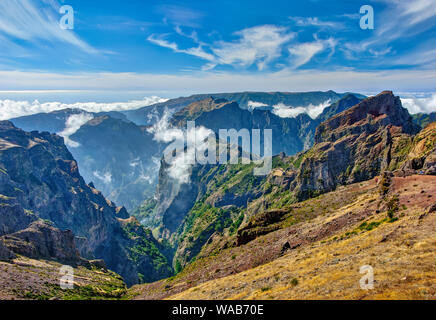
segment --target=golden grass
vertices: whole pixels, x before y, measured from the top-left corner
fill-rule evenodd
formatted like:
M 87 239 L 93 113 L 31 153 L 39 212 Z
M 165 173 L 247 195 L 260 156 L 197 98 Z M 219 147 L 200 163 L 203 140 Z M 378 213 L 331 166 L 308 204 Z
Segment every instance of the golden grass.
M 241 273 L 210 281 L 170 297 L 168 299 L 436 299 L 436 213 L 428 214 L 422 221 L 418 218 L 425 210 L 417 206 L 411 206 L 401 212 L 402 217 L 394 223 L 385 222 L 371 231 L 363 231 L 340 240 L 333 240 L 333 236 L 326 241 L 317 242 L 309 246 L 299 248 L 284 256 L 269 263 Z M 364 290 L 360 288 L 359 281 L 362 276 L 359 271 L 362 265 L 371 265 L 374 270 L 374 290 Z M 367 205 L 374 200 L 373 194 L 360 197 L 355 203 L 343 207 L 334 216 L 339 216 L 345 213 Z M 381 212 L 366 221 L 380 221 L 386 217 L 386 212 Z M 348 231 L 356 230 L 358 224 L 350 227 Z M 296 286 L 292 279 L 298 279 Z M 318 216 L 315 220 L 324 219 Z

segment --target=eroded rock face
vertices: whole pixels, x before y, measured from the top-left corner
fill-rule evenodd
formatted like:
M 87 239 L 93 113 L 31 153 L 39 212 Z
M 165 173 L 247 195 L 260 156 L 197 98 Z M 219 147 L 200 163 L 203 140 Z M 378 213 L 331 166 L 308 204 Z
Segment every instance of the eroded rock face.
M 2 239 L 0 239 L 0 261 L 7 261 L 12 259 L 15 258 L 15 254 L 8 249 L 5 245 Z
M 393 126 L 400 127 L 403 133 L 414 135 L 420 131 L 420 127 L 414 123 L 412 118 L 406 109 L 402 107 L 401 101 L 399 97 L 393 95 L 392 91 L 385 91 L 375 96 L 364 100 L 355 106 L 331 118 L 320 124 L 316 131 L 315 138 L 315 143 L 329 142 L 333 142 L 338 140 L 345 135 L 366 133 L 364 134 L 370 134 L 375 132 L 379 129 L 389 126 Z
M 280 221 L 283 216 L 289 212 L 288 210 L 268 210 L 261 213 L 251 218 L 246 225 L 239 229 L 237 233 L 237 245 L 239 246 L 245 244 L 262 235 L 267 234 L 276 230 L 280 228 L 279 226 L 274 224 Z
M 131 285 L 140 282 L 139 274 L 145 274 L 150 271 L 130 259 L 128 247 L 130 243 L 129 235 L 122 227 L 117 218 L 125 218 L 129 215 L 125 209 L 117 207 L 110 201 L 104 198 L 100 191 L 87 185 L 81 176 L 76 162 L 63 143 L 63 138 L 53 134 L 33 132 L 29 133 L 16 128 L 9 121 L 0 121 L 0 193 L 3 199 L 12 199 L 12 205 L 19 205 L 22 209 L 12 207 L 8 210 L 14 210 L 20 214 L 32 212 L 38 218 L 51 221 L 54 227 L 63 230 L 71 230 L 78 239 L 77 245 L 80 255 L 87 259 L 103 259 L 109 268 L 123 276 L 127 284 Z M 0 224 L 9 233 L 26 227 L 26 220 L 15 221 L 3 210 Z M 8 211 L 10 216 L 14 211 Z M 40 253 L 45 250 L 38 249 Z M 3 221 L 8 220 L 7 225 Z
M 0 236 L 7 234 L 13 233 L 26 228 L 34 221 L 37 219 L 33 213 L 28 211 L 26 213 L 20 205 L 8 203 L 9 201 L 3 198 L 3 200 L 0 200 Z
M 13 252 L 31 258 L 38 259 L 55 260 L 68 265 L 76 266 L 80 264 L 82 260 L 75 245 L 73 232 L 69 230 L 62 231 L 52 226 L 46 222 L 40 220 L 34 222 L 27 228 L 12 234 L 7 235 L 3 237 L 5 245 Z
M 402 165 L 401 169 L 405 171 L 417 171 L 421 174 L 425 174 L 436 175 L 436 122 L 434 122 L 425 127 L 412 141 L 408 156 L 409 160 Z
M 367 180 L 372 178 L 384 170 L 388 169 L 393 157 L 392 150 L 399 140 L 410 140 L 420 129 L 413 121 L 407 110 L 402 107 L 399 97 L 395 97 L 390 91 L 386 91 L 374 97 L 366 99 L 357 105 L 335 116 L 324 122 L 318 127 L 315 137 L 316 145 L 306 153 L 301 165 L 298 175 L 291 188 L 296 188 L 299 199 L 304 199 L 320 193 L 333 190 L 340 184 L 347 184 Z

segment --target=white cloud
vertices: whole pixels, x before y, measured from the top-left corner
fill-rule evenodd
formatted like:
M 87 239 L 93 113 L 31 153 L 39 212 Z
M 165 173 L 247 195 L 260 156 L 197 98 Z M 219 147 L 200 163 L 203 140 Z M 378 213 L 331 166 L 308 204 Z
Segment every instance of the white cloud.
M 169 100 L 155 96 L 150 97 L 146 97 L 142 100 L 135 100 L 127 102 L 100 103 L 94 102 L 83 102 L 69 104 L 58 102 L 53 102 L 41 103 L 36 100 L 32 102 L 26 101 L 4 100 L 0 100 L 0 120 L 5 120 L 17 117 L 41 113 L 46 113 L 69 108 L 74 109 L 81 109 L 85 111 L 92 112 L 122 111 L 135 109 L 161 102 Z
M 168 48 L 178 53 L 183 53 L 194 56 L 209 61 L 215 61 L 215 57 L 211 54 L 208 53 L 204 51 L 201 45 L 197 47 L 195 47 L 187 49 L 179 49 L 178 45 L 176 43 L 170 42 L 162 38 L 159 38 L 154 35 L 150 35 L 147 39 L 149 41 L 153 43 L 162 47 Z
M 331 105 L 331 101 L 330 99 L 318 105 L 309 104 L 308 106 L 296 106 L 298 107 L 287 106 L 281 103 L 273 106 L 273 113 L 280 117 L 285 118 L 294 118 L 300 114 L 306 113 L 313 119 L 317 118 L 323 111 L 327 107 Z
M 0 2 L 0 33 L 8 37 L 19 39 L 37 44 L 41 41 L 56 42 L 62 42 L 75 46 L 88 53 L 96 53 L 98 51 L 82 40 L 71 30 L 63 30 L 59 25 L 60 17 L 59 10 L 60 6 L 57 1 L 53 0 L 33 1 L 35 0 L 4 0 Z
M 404 107 L 408 109 L 408 110 L 411 114 L 422 113 L 427 113 L 436 112 L 436 94 L 432 94 L 430 97 L 420 98 L 414 98 L 416 97 L 408 98 L 402 98 L 401 100 Z
M 167 41 L 161 36 L 152 35 L 148 37 L 148 41 L 160 46 L 173 50 L 175 52 L 188 54 L 209 61 L 202 69 L 207 70 L 214 68 L 217 65 L 230 65 L 244 67 L 255 65 L 262 71 L 270 62 L 280 57 L 282 53 L 283 46 L 295 37 L 295 33 L 289 32 L 287 28 L 270 25 L 263 25 L 244 29 L 233 34 L 239 39 L 229 42 L 223 41 L 219 41 L 209 45 L 199 42 L 196 33 L 192 33 L 189 37 L 199 43 L 198 47 L 194 47 L 187 49 L 181 49 L 176 43 Z M 179 27 L 175 32 L 186 36 Z M 210 53 L 205 50 L 205 46 L 208 46 Z
M 270 25 L 264 25 L 245 29 L 237 32 L 234 34 L 240 38 L 233 42 L 229 42 L 221 41 L 216 44 L 212 50 L 217 57 L 219 64 L 239 65 L 245 67 L 256 64 L 259 70 L 263 70 L 268 63 L 281 56 L 283 45 L 287 43 L 295 37 L 294 33 L 289 32 L 287 28 Z
M 316 55 L 328 48 L 330 48 L 333 52 L 336 45 L 336 41 L 332 38 L 326 40 L 317 40 L 313 42 L 303 43 L 294 46 L 288 49 L 289 51 L 294 58 L 293 61 L 293 68 L 297 68 L 309 62 Z
M 192 72 L 188 74 L 115 73 L 75 73 L 70 74 L 6 71 L 0 71 L 0 89 L 14 91 L 34 89 L 43 90 L 93 90 L 97 99 L 103 97 L 114 91 L 121 93 L 128 92 L 133 88 L 138 91 L 151 92 L 162 92 L 169 96 L 185 96 L 196 93 L 208 93 L 254 91 L 268 92 L 283 91 L 291 91 L 295 92 L 319 90 L 326 91 L 330 89 L 339 92 L 379 92 L 385 90 L 391 90 L 395 92 L 434 92 L 434 83 L 436 83 L 436 70 L 407 70 L 367 71 L 341 70 L 334 71 L 316 70 L 286 70 L 264 73 L 260 77 L 258 74 L 213 72 Z M 0 105 L 0 110 L 4 110 L 4 105 Z
M 171 23 L 177 26 L 183 26 L 195 28 L 199 27 L 199 20 L 204 16 L 201 12 L 177 5 L 161 5 L 158 9 L 165 15 L 164 20 L 165 23 Z
M 104 172 L 102 173 L 97 170 L 95 171 L 93 171 L 93 176 L 100 180 L 101 181 L 105 184 L 110 184 L 112 181 L 112 176 L 110 172 Z
M 147 129 L 148 132 L 154 134 L 153 138 L 155 141 L 167 143 L 171 142 L 175 140 L 182 140 L 184 137 L 184 133 L 182 129 L 170 127 L 169 121 L 171 117 L 172 112 L 167 109 L 166 108 L 161 118 L 151 127 Z
M 342 29 L 344 27 L 343 23 L 336 21 L 327 21 L 321 20 L 317 17 L 290 17 L 291 20 L 294 21 L 297 26 L 308 27 L 306 26 L 325 27 L 338 29 Z
M 193 31 L 189 34 L 185 33 L 180 26 L 176 26 L 175 29 L 176 33 L 184 37 L 188 38 L 192 40 L 196 43 L 197 43 L 201 42 L 199 41 L 197 32 L 195 30 Z
M 384 23 L 380 25 L 376 35 L 386 35 L 390 41 L 391 40 L 406 36 L 410 36 L 429 29 L 436 24 L 435 18 L 436 16 L 436 8 L 434 0 L 426 0 L 404 1 L 380 0 L 388 6 L 381 16 L 381 19 L 389 18 L 391 19 L 380 20 Z M 382 39 L 382 41 L 386 41 L 387 39 Z M 392 17 L 396 17 L 396 19 L 392 19 Z M 427 22 L 424 25 L 423 22 Z
M 192 148 L 188 148 L 183 152 L 179 151 L 174 157 L 165 157 L 165 160 L 170 160 L 168 169 L 167 170 L 169 176 L 180 184 L 188 183 L 190 178 L 190 171 L 195 161 L 196 153 L 206 150 L 207 144 L 202 142 L 209 136 L 214 135 L 213 131 L 204 127 L 199 127 L 189 128 L 188 130 L 184 129 L 171 127 L 169 121 L 172 114 L 166 109 L 161 119 L 152 127 L 148 131 L 154 134 L 154 140 L 161 142 L 168 143 L 172 142 L 164 152 L 164 154 L 171 153 L 175 150 L 171 148 L 175 145 L 182 146 L 190 145 L 196 147 Z
M 169 164 L 168 173 L 171 178 L 178 181 L 180 185 L 184 183 L 189 183 L 190 179 L 190 170 L 195 162 L 196 158 L 196 154 L 203 152 L 207 149 L 207 143 L 203 143 L 204 140 L 210 136 L 215 137 L 213 131 L 204 127 L 196 127 L 194 128 L 190 128 L 188 131 L 184 130 L 184 137 L 186 133 L 186 141 L 182 139 L 182 143 L 186 142 L 188 146 L 189 145 L 195 146 L 195 148 L 188 148 L 183 152 L 179 152 L 173 160 Z
M 79 147 L 80 145 L 79 143 L 74 141 L 70 139 L 70 136 L 77 132 L 80 128 L 82 126 L 89 121 L 95 117 L 91 114 L 87 113 L 82 113 L 78 114 L 75 114 L 68 117 L 65 124 L 65 129 L 61 132 L 57 133 L 63 137 L 66 145 L 73 148 Z
M 253 110 L 257 108 L 264 107 L 268 106 L 269 105 L 260 102 L 252 101 L 248 101 L 247 105 L 249 110 Z

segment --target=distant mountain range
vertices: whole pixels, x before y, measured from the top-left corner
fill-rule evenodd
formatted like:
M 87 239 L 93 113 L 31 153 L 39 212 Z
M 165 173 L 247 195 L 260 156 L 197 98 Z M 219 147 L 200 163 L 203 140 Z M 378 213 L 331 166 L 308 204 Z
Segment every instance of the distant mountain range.
M 413 136 L 421 130 L 406 110 L 401 105 L 401 101 L 390 92 L 384 92 L 376 96 L 361 101 L 354 96 L 348 95 L 326 111 L 327 114 L 342 111 L 318 125 L 315 135 L 315 145 L 306 151 L 290 157 L 282 154 L 274 158 L 274 171 L 267 177 L 254 177 L 252 173 L 253 165 L 223 166 L 197 165 L 192 168 L 189 183 L 176 188 L 178 182 L 169 177 L 165 167 L 161 167 L 156 198 L 135 212 L 140 220 L 147 221 L 159 237 L 168 238 L 177 248 L 176 258 L 184 265 L 197 255 L 213 233 L 237 225 L 240 215 L 247 210 L 248 203 L 260 198 L 271 197 L 271 182 L 279 179 L 281 188 L 288 195 L 279 197 L 281 201 L 295 202 L 304 200 L 335 189 L 339 185 L 349 184 L 370 179 L 386 170 L 404 168 L 407 155 L 401 146 L 409 150 L 413 143 Z M 191 105 L 186 110 L 175 115 L 174 120 L 178 122 L 195 115 L 196 121 L 212 128 L 214 122 L 226 126 L 225 121 L 219 122 L 222 118 L 218 112 L 235 114 L 236 104 L 219 101 L 205 100 Z M 435 170 L 433 160 L 429 156 L 428 163 L 424 160 L 420 166 L 426 170 Z M 201 119 L 213 112 L 209 122 Z M 235 124 L 233 119 L 227 119 L 230 127 Z M 203 113 L 199 112 L 202 108 L 209 111 Z M 169 190 L 180 190 L 175 193 Z M 277 198 L 277 191 L 273 193 Z M 275 204 L 271 198 L 271 205 Z
M 155 141 L 147 129 L 158 122 L 166 112 L 174 115 L 171 121 L 174 126 L 183 127 L 183 109 L 195 108 L 201 100 L 214 101 L 221 99 L 235 102 L 220 110 L 202 110 L 195 118 L 198 124 L 214 130 L 229 128 L 248 128 L 270 128 L 274 130 L 273 153 L 283 152 L 293 154 L 308 148 L 312 145 L 316 126 L 329 115 L 337 113 L 357 103 L 361 99 L 362 95 L 339 94 L 332 91 L 327 92 L 285 93 L 280 92 L 270 93 L 255 92 L 206 94 L 174 99 L 132 111 L 91 113 L 76 109 L 68 109 L 11 119 L 16 126 L 27 131 L 47 131 L 53 133 L 68 132 L 68 138 L 75 142 L 75 146 L 69 146 L 70 151 L 78 162 L 85 181 L 92 182 L 106 197 L 130 210 L 134 209 L 146 199 L 153 195 L 157 182 L 160 160 L 165 143 Z M 332 105 L 328 107 L 314 120 L 305 113 L 300 114 L 293 118 L 281 118 L 271 112 L 274 105 L 280 103 L 289 107 L 317 105 L 330 101 Z M 80 123 L 70 130 L 66 130 L 68 120 L 72 116 L 80 117 L 82 113 L 93 119 L 87 123 Z M 254 102 L 263 105 L 248 112 L 249 104 Z
M 317 90 L 316 92 L 298 92 L 294 93 L 288 92 L 251 92 L 229 93 L 221 93 L 201 94 L 171 99 L 165 102 L 135 110 L 123 112 L 129 120 L 139 125 L 148 125 L 152 123 L 153 118 L 160 117 L 166 108 L 173 112 L 177 112 L 192 103 L 210 98 L 217 99 L 224 99 L 228 101 L 235 102 L 239 105 L 241 109 L 250 109 L 257 108 L 271 110 L 274 105 L 281 104 L 292 108 L 301 107 L 306 107 L 310 105 L 316 106 L 327 101 L 334 103 L 349 93 L 340 94 L 333 91 L 322 92 Z M 361 99 L 366 96 L 358 94 L 352 94 Z

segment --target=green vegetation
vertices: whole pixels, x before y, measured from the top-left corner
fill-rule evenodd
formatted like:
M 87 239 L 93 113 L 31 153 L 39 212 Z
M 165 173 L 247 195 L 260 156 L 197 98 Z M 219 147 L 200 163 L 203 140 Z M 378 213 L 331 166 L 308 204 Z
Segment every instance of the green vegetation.
M 300 283 L 299 282 L 296 278 L 293 278 L 290 282 L 290 283 L 292 286 L 296 286 Z
M 50 226 L 54 226 L 54 222 L 48 219 L 41 219 L 44 223 L 50 225 Z
M 13 292 L 18 296 L 25 299 L 38 300 L 48 300 L 52 298 L 63 300 L 109 300 L 120 299 L 127 293 L 127 289 L 121 277 L 117 274 L 111 271 L 108 271 L 104 273 L 97 271 L 91 271 L 97 273 L 92 275 L 92 283 L 84 283 L 76 282 L 72 289 L 62 289 L 58 283 L 45 282 L 41 288 L 27 290 L 15 288 Z M 83 279 L 90 280 L 90 270 L 80 267 L 75 270 L 75 274 Z
M 298 156 L 297 156 L 293 162 L 294 167 L 298 169 L 299 169 L 304 158 L 304 153 L 302 153 Z
M 148 200 L 142 205 L 133 210 L 132 215 L 138 219 L 140 221 L 142 221 L 151 215 L 157 204 L 157 202 L 155 199 L 152 199 Z
M 174 270 L 175 268 L 175 273 L 177 274 L 181 272 L 183 268 L 179 260 L 176 260 Z
M 394 219 L 394 216 L 397 211 L 398 213 L 399 207 L 399 200 L 398 195 L 395 195 L 387 201 L 387 206 L 388 208 L 387 213 L 390 220 Z
M 128 247 L 128 254 L 130 259 L 136 263 L 139 263 L 141 259 L 145 256 L 149 257 L 152 270 L 156 274 L 171 274 L 172 270 L 169 262 L 166 256 L 162 252 L 166 249 L 167 243 L 159 243 L 154 239 L 150 230 L 145 228 L 136 221 L 132 221 L 123 225 L 124 230 L 128 236 L 133 241 L 132 245 Z M 151 279 L 151 275 L 143 275 L 143 281 L 147 281 Z
M 8 201 L 9 200 L 16 199 L 14 197 L 10 197 L 0 194 L 0 200 Z

